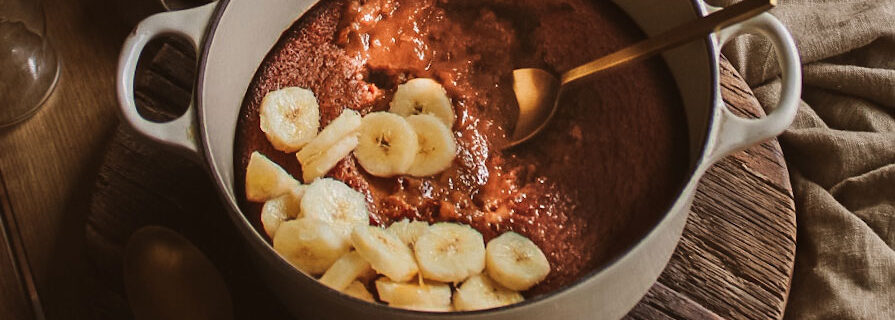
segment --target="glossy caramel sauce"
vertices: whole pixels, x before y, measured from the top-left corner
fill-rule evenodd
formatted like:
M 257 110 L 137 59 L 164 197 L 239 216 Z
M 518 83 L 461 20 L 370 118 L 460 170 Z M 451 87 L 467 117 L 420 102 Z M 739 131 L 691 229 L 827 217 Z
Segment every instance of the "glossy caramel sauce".
M 287 30 L 259 68 L 245 98 L 236 133 L 236 170 L 237 194 L 243 195 L 244 171 L 251 151 L 260 151 L 300 178 L 300 167 L 294 155 L 274 150 L 258 127 L 258 108 L 265 93 L 286 86 L 298 86 L 314 90 L 321 108 L 322 128 L 346 107 L 365 113 L 386 110 L 397 85 L 416 77 L 432 77 L 444 85 L 458 115 L 453 127 L 459 153 L 452 166 L 437 176 L 381 178 L 370 176 L 349 156 L 328 174 L 365 194 L 371 211 L 371 223 L 385 225 L 405 217 L 433 222 L 448 221 L 467 223 L 481 232 L 486 241 L 506 231 L 516 231 L 532 239 L 546 254 L 552 269 L 546 280 L 524 294 L 531 296 L 567 285 L 619 255 L 655 224 L 677 196 L 687 172 L 686 125 L 680 97 L 667 68 L 658 58 L 628 65 L 573 86 L 562 99 L 561 107 L 545 132 L 521 147 L 500 151 L 514 125 L 518 109 L 512 89 L 512 69 L 537 66 L 557 74 L 643 38 L 640 30 L 616 7 L 607 1 L 567 0 L 323 0 Z M 260 205 L 243 200 L 240 205 L 259 231 Z

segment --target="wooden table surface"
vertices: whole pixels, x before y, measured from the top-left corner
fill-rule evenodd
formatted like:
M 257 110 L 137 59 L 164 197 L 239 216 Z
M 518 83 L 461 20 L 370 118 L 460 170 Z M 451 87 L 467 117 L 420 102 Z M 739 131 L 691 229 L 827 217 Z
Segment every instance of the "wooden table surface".
M 0 130 L 0 167 L 8 192 L 8 209 L 14 212 L 30 265 L 33 270 L 48 317 L 52 320 L 90 312 L 85 293 L 99 287 L 89 279 L 90 266 L 84 250 L 84 228 L 92 186 L 97 176 L 103 153 L 117 125 L 117 102 L 114 90 L 115 71 L 121 46 L 136 19 L 154 10 L 151 1 L 135 0 L 44 0 L 48 35 L 63 63 L 58 85 L 49 100 L 34 117 L 17 126 Z M 12 259 L 4 253 L 0 257 L 0 315 L 7 319 L 28 319 L 30 312 L 12 265 Z M 0 238 L 3 247 L 10 245 Z
M 202 169 L 118 127 L 113 81 L 119 49 L 134 20 L 146 12 L 123 11 L 115 0 L 47 0 L 48 30 L 63 60 L 63 73 L 57 90 L 35 118 L 0 133 L 0 173 L 6 186 L 0 185 L 0 199 L 6 199 L 0 209 L 13 214 L 12 222 L 18 228 L 47 318 L 119 319 L 131 317 L 121 283 L 121 248 L 132 231 L 145 224 L 165 225 L 186 235 L 218 266 L 231 289 L 238 318 L 286 318 L 285 312 L 256 279 L 237 236 Z M 795 246 L 795 218 L 787 171 L 777 141 L 770 141 L 727 158 L 715 165 L 702 180 L 681 242 L 660 280 L 628 317 L 635 319 L 761 319 L 782 317 L 792 271 Z M 153 117 L 166 117 L 167 107 L 188 98 L 190 80 L 170 71 L 191 63 L 184 51 L 165 45 L 137 85 L 142 104 L 149 106 Z M 31 319 L 28 295 L 21 276 L 13 271 L 13 258 L 0 254 L 0 313 L 14 319 Z M 722 73 L 725 102 L 739 112 L 759 117 L 761 110 L 742 79 L 725 63 Z

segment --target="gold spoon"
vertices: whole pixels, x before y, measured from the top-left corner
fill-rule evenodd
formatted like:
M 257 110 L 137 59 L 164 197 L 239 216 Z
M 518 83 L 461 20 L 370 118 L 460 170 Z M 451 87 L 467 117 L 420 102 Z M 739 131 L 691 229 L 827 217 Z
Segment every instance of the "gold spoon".
M 559 96 L 563 88 L 569 83 L 630 62 L 637 61 L 650 57 L 669 48 L 673 48 L 759 14 L 775 6 L 777 0 L 746 0 L 695 20 L 676 27 L 656 36 L 644 40 L 610 54 L 574 68 L 561 75 L 561 80 L 545 70 L 534 68 L 522 68 L 513 71 L 514 82 L 513 86 L 519 107 L 519 114 L 514 132 L 509 143 L 505 148 L 513 147 L 529 140 L 545 128 L 558 107 Z

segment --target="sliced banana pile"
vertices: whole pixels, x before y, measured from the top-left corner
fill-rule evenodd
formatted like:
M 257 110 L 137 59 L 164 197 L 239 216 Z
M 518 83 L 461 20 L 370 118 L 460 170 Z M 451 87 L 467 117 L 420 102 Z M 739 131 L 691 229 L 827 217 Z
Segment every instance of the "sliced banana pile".
M 520 302 L 523 298 L 519 291 L 526 290 L 544 279 L 551 269 L 543 252 L 531 240 L 510 231 L 485 244 L 480 233 L 467 225 L 452 223 L 438 223 L 431 225 L 422 221 L 401 220 L 383 228 L 370 225 L 364 196 L 338 180 L 321 178 L 308 185 L 301 185 L 280 167 L 262 155 L 256 153 L 251 156 L 246 176 L 246 190 L 254 195 L 253 201 L 264 201 L 261 218 L 264 230 L 273 240 L 273 247 L 284 259 L 299 269 L 313 276 L 318 276 L 321 283 L 347 295 L 370 302 L 378 301 L 366 286 L 372 284 L 379 300 L 393 307 L 423 311 L 444 312 L 488 309 Z
M 456 144 L 451 128 L 456 119 L 453 108 L 444 88 L 434 80 L 427 78 L 416 78 L 399 85 L 391 102 L 389 112 L 378 112 L 369 114 L 363 118 L 358 145 L 355 155 L 361 166 L 372 175 L 384 177 L 406 174 L 419 177 L 434 175 L 450 167 L 456 155 Z
M 353 151 L 359 164 L 370 174 L 383 177 L 407 174 L 417 176 L 435 175 L 450 166 L 456 154 L 456 143 L 451 130 L 455 117 L 450 101 L 441 85 L 431 79 L 419 78 L 398 86 L 389 112 L 374 112 L 363 117 L 354 110 L 346 110 L 318 133 L 319 108 L 312 92 L 301 88 L 286 88 L 271 92 L 263 99 L 260 112 L 262 129 L 274 147 L 285 152 L 295 152 L 302 169 L 304 185 L 271 160 L 256 151 L 250 156 L 245 179 L 246 199 L 263 204 L 260 221 L 265 232 L 272 240 L 273 248 L 290 264 L 312 276 L 318 276 L 321 283 L 347 295 L 370 302 L 380 301 L 396 308 L 440 312 L 489 309 L 523 301 L 520 291 L 527 290 L 545 278 L 551 269 L 543 252 L 531 240 L 510 231 L 485 244 L 480 233 L 467 225 L 404 220 L 393 223 L 387 228 L 372 227 L 364 195 L 340 181 L 322 177 Z M 367 288 L 375 288 L 375 296 Z
M 312 91 L 303 88 L 289 87 L 269 92 L 262 100 L 259 113 L 261 130 L 265 133 L 268 140 L 276 149 L 289 153 L 297 151 L 296 156 L 302 168 L 302 180 L 307 184 L 323 176 L 341 160 L 349 155 L 358 145 L 357 131 L 361 124 L 361 115 L 355 111 L 347 109 L 322 130 L 318 133 L 320 118 L 319 106 Z
M 407 174 L 415 176 L 432 176 L 448 168 L 456 155 L 456 144 L 451 128 L 455 120 L 453 108 L 444 88 L 434 80 L 426 78 L 416 78 L 398 86 L 388 112 L 374 112 L 363 117 L 354 110 L 347 109 L 318 133 L 320 117 L 319 107 L 313 92 L 303 88 L 289 87 L 269 92 L 262 100 L 260 108 L 260 127 L 275 148 L 285 152 L 295 152 L 302 169 L 302 180 L 307 184 L 323 176 L 353 151 L 360 165 L 370 174 L 383 177 Z
M 369 213 L 364 195 L 356 191 L 340 181 L 328 178 L 315 179 L 310 185 L 302 185 L 278 165 L 256 151 L 251 155 L 246 173 L 246 194 L 249 201 L 264 202 L 260 218 L 264 231 L 273 241 L 273 247 L 288 261 L 299 269 L 313 275 L 323 274 L 335 264 L 342 270 L 350 270 L 356 260 L 342 257 L 351 250 L 351 233 L 357 226 L 369 226 Z M 342 289 L 346 288 L 355 277 L 346 282 L 339 282 L 330 275 L 327 281 L 334 281 Z
M 379 300 L 393 307 L 423 311 L 466 311 L 488 309 L 521 302 L 524 298 L 519 292 L 530 288 L 544 279 L 551 269 L 543 252 L 531 241 L 516 233 L 508 232 L 488 242 L 486 246 L 480 233 L 467 225 L 452 223 L 437 223 L 430 226 L 426 222 L 405 220 L 392 223 L 386 230 L 374 226 L 356 227 L 352 235 L 352 244 L 357 252 L 377 274 L 384 275 L 374 282 Z M 340 284 L 352 282 L 359 269 L 349 269 L 348 278 L 341 279 Z M 358 265 L 367 266 L 359 261 Z

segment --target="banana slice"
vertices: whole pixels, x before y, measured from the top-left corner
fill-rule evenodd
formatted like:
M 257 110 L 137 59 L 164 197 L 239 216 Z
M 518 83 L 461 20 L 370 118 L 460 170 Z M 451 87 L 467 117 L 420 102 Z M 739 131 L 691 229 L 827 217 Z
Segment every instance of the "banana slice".
M 351 236 L 352 243 L 358 252 L 364 259 L 370 263 L 371 267 L 379 273 L 384 275 L 396 282 L 404 282 L 410 280 L 418 273 L 418 268 L 413 256 L 411 250 L 394 235 L 381 228 L 373 226 L 357 226 Z
M 346 241 L 350 241 L 352 230 L 357 226 L 365 226 L 369 224 L 369 216 L 364 195 L 340 181 L 329 178 L 316 180 L 308 186 L 300 204 L 302 213 L 305 217 L 322 221 L 329 225 L 333 231 Z
M 432 311 L 445 312 L 452 311 L 451 300 L 451 290 L 448 284 L 428 282 L 423 285 L 412 283 L 396 283 L 384 277 L 379 279 L 375 282 L 379 298 L 383 301 L 387 302 L 389 306 L 420 311 Z
M 408 122 L 413 128 L 417 135 L 419 146 L 417 153 L 413 162 L 407 171 L 408 174 L 420 177 L 433 175 L 441 172 L 450 167 L 456 155 L 456 144 L 451 130 L 435 117 L 427 114 L 420 114 L 411 116 L 406 118 Z
M 341 160 L 348 156 L 358 145 L 358 138 L 354 136 L 347 136 L 338 142 L 321 154 L 313 161 L 302 165 L 303 180 L 308 183 L 318 178 L 323 176 L 333 168 Z
M 246 169 L 245 183 L 246 183 L 245 189 L 246 197 L 249 201 L 258 202 L 264 202 L 284 194 L 297 187 L 300 183 L 295 179 L 281 167 L 263 155 L 256 151 L 251 154 L 249 162 Z
M 430 226 L 429 230 L 416 241 L 414 249 L 421 273 L 424 278 L 437 281 L 458 283 L 473 275 L 480 274 L 485 267 L 485 248 L 482 236 L 478 231 L 466 225 L 451 223 L 437 223 Z
M 260 128 L 266 135 L 271 144 L 277 149 L 286 152 L 294 152 L 298 150 L 316 136 L 318 131 L 320 118 L 319 113 L 319 107 L 313 92 L 304 88 L 288 87 L 267 93 L 262 100 L 260 108 Z
M 453 296 L 453 306 L 456 311 L 467 311 L 489 309 L 517 303 L 524 300 L 523 296 L 519 293 L 505 288 L 483 274 L 469 277 L 456 291 Z
M 306 186 L 302 185 L 297 187 L 283 195 L 265 202 L 261 211 L 260 218 L 263 227 L 267 235 L 272 239 L 281 223 L 286 220 L 299 218 L 300 212 L 300 202 L 305 190 Z
M 416 134 L 410 124 L 403 118 L 395 114 L 383 112 L 376 112 L 369 114 L 363 118 L 360 130 L 359 143 L 355 152 L 357 160 L 366 171 L 375 176 L 388 177 L 405 173 L 413 162 L 419 146 Z
M 342 292 L 350 296 L 369 302 L 375 302 L 373 295 L 368 291 L 364 284 L 358 281 L 352 281 Z
M 416 78 L 398 86 L 393 99 L 390 104 L 390 112 L 405 116 L 420 114 L 429 114 L 433 115 L 442 121 L 449 130 L 453 125 L 455 121 L 455 116 L 453 108 L 444 88 L 437 82 L 429 78 Z
M 544 279 L 550 271 L 549 263 L 543 252 L 529 239 L 515 232 L 507 232 L 489 241 L 487 245 L 486 254 L 487 273 L 493 279 L 505 287 L 513 290 L 522 291 L 526 290 Z
M 354 136 L 361 124 L 361 115 L 352 109 L 345 109 L 340 116 L 336 118 L 328 125 L 312 140 L 299 151 L 296 155 L 298 161 L 302 164 L 303 180 L 307 183 L 318 177 L 322 176 L 327 172 L 334 167 L 337 162 L 349 154 L 357 144 L 357 140 Z
M 283 222 L 279 227 L 273 239 L 273 248 L 296 268 L 312 275 L 322 274 L 350 249 L 350 244 L 328 224 L 319 220 L 306 217 L 299 219 Z
M 313 162 L 320 155 L 347 136 L 356 133 L 360 126 L 362 118 L 358 112 L 350 109 L 345 109 L 338 117 L 333 120 L 312 140 L 299 151 L 296 155 L 298 159 L 301 163 Z
M 359 255 L 355 250 L 344 255 L 331 266 L 318 281 L 340 292 L 349 286 L 348 285 L 370 269 L 370 264 Z
M 426 221 L 412 221 L 406 218 L 400 221 L 393 223 L 385 230 L 394 234 L 404 243 L 409 247 L 412 248 L 419 237 L 428 231 L 429 225 Z

